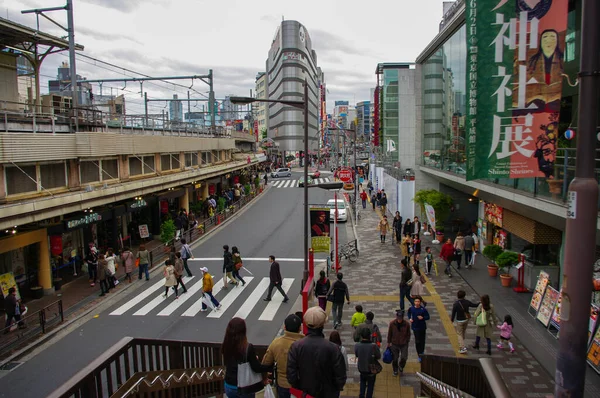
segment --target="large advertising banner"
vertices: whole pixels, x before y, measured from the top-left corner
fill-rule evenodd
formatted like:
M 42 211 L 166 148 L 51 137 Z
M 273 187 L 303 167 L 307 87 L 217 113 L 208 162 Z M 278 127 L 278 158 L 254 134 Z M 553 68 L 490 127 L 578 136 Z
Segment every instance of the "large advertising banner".
M 330 209 L 326 207 L 321 208 L 310 208 L 311 239 L 311 246 L 314 252 L 321 252 L 330 253 Z
M 537 177 L 554 178 L 554 166 L 557 144 L 568 5 L 568 0 L 467 0 L 466 4 L 468 85 L 467 90 L 467 180 L 483 178 L 522 178 Z
M 425 210 L 428 222 L 435 234 L 436 223 L 435 214 L 435 209 L 430 205 L 426 203 L 425 204 Z

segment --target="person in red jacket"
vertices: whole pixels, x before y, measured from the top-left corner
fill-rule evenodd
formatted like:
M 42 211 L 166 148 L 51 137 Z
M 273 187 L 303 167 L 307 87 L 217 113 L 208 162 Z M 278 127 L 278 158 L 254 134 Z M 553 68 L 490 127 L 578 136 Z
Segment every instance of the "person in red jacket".
M 451 239 L 447 239 L 446 243 L 443 245 L 440 254 L 440 258 L 444 260 L 446 262 L 446 266 L 445 273 L 450 277 L 452 277 L 451 268 L 451 263 L 453 259 L 454 255 L 454 246 Z
M 364 210 L 366 207 L 366 202 L 368 197 L 367 194 L 364 189 L 363 189 L 361 193 L 360 194 L 360 198 L 362 202 L 362 206 Z

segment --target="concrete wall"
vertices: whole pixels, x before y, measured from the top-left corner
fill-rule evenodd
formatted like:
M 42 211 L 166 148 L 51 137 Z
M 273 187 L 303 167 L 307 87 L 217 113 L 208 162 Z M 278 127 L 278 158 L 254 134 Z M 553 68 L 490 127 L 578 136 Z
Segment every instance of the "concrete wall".
M 16 64 L 16 57 L 6 54 L 0 53 L 0 98 L 3 100 L 13 102 L 18 102 L 19 98 L 18 87 L 18 82 Z M 5 108 L 12 110 L 19 109 L 17 104 L 0 103 L 0 109 Z

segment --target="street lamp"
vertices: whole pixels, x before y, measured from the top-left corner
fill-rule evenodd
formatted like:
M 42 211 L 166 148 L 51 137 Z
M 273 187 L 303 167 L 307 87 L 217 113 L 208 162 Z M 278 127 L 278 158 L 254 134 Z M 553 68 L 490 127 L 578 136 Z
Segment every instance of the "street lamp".
M 357 212 L 358 204 L 358 170 L 356 160 L 356 139 L 357 141 L 356 133 L 356 129 L 349 129 L 333 127 L 330 127 L 329 130 L 338 130 L 336 131 L 342 130 L 346 131 L 353 132 L 354 136 L 353 146 L 354 168 L 355 171 L 354 176 L 354 194 L 355 206 L 354 211 L 355 219 L 358 220 L 358 210 Z M 345 152 L 345 139 L 346 137 L 344 133 L 344 154 Z M 336 143 L 336 149 L 339 143 L 339 138 Z M 347 163 L 347 160 L 344 162 Z
M 309 146 L 308 141 L 309 137 L 308 132 L 308 86 L 307 81 L 305 78 L 304 87 L 304 100 L 285 100 L 263 99 L 248 97 L 230 97 L 230 102 L 234 104 L 250 104 L 256 102 L 277 103 L 294 107 L 303 110 L 304 114 L 304 183 L 305 181 L 303 189 L 304 193 L 304 264 L 304 268 L 302 286 L 303 288 L 309 276 L 308 265 L 308 252 L 309 248 L 308 239 L 309 228 L 308 221 L 309 216 L 308 193 L 308 158 Z

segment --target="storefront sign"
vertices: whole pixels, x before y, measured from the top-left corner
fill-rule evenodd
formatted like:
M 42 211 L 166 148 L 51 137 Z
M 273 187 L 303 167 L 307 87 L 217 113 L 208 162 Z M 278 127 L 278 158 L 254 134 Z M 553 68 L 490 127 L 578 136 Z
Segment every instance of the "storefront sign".
M 593 335 L 598 319 L 598 314 L 599 310 L 598 307 L 592 304 L 591 306 L 590 313 L 590 317 L 588 327 L 588 345 Z
M 551 286 L 547 286 L 538 312 L 536 317 L 543 325 L 547 327 L 550 321 L 553 312 L 559 297 L 559 292 Z
M 96 213 L 90 213 L 80 217 L 82 218 L 66 221 L 66 225 L 67 229 L 74 229 L 84 225 L 86 225 L 97 222 L 102 220 L 102 216 L 100 214 Z
M 486 202 L 484 208 L 485 220 L 499 227 L 502 227 L 503 221 L 503 208 L 494 204 Z
M 142 208 L 147 207 L 148 204 L 147 203 L 144 199 L 139 199 L 135 201 L 127 204 L 127 207 L 129 211 L 131 211 L 138 210 Z
M 561 289 L 552 314 L 550 321 L 550 326 L 551 326 L 557 330 L 560 330 L 560 316 L 562 297 L 562 289 Z
M 144 239 L 149 237 L 150 236 L 148 226 L 147 224 L 143 224 L 138 226 L 140 237 L 140 238 Z
M 18 286 L 15 280 L 14 275 L 12 272 L 11 272 L 0 275 L 0 288 L 3 296 L 6 297 L 8 294 L 8 292 L 11 287 L 15 287 L 16 289 L 16 297 L 19 301 L 21 298 Z
M 311 246 L 314 252 L 321 252 L 330 253 L 330 243 L 331 239 L 330 234 L 330 208 L 311 208 L 310 211 L 311 235 Z
M 50 243 L 51 254 L 54 256 L 61 256 L 63 251 L 63 247 L 62 236 L 58 235 L 53 235 L 49 237 Z
M 596 372 L 600 373 L 600 329 L 598 329 L 595 334 L 589 349 L 588 351 L 587 360 L 588 364 L 593 367 Z
M 496 231 L 496 232 L 493 239 L 493 244 L 500 246 L 502 249 L 506 249 L 507 243 L 507 232 L 501 229 L 500 229 Z
M 549 274 L 543 271 L 541 271 L 538 278 L 535 289 L 530 304 L 530 308 L 537 312 L 539 309 L 542 301 L 542 297 L 547 286 L 549 281 Z
M 467 55 L 467 121 L 466 125 L 467 159 L 467 181 L 482 178 L 508 178 L 553 177 L 558 135 L 558 126 L 562 87 L 568 4 L 569 0 L 510 1 L 488 0 L 468 0 L 466 5 Z

